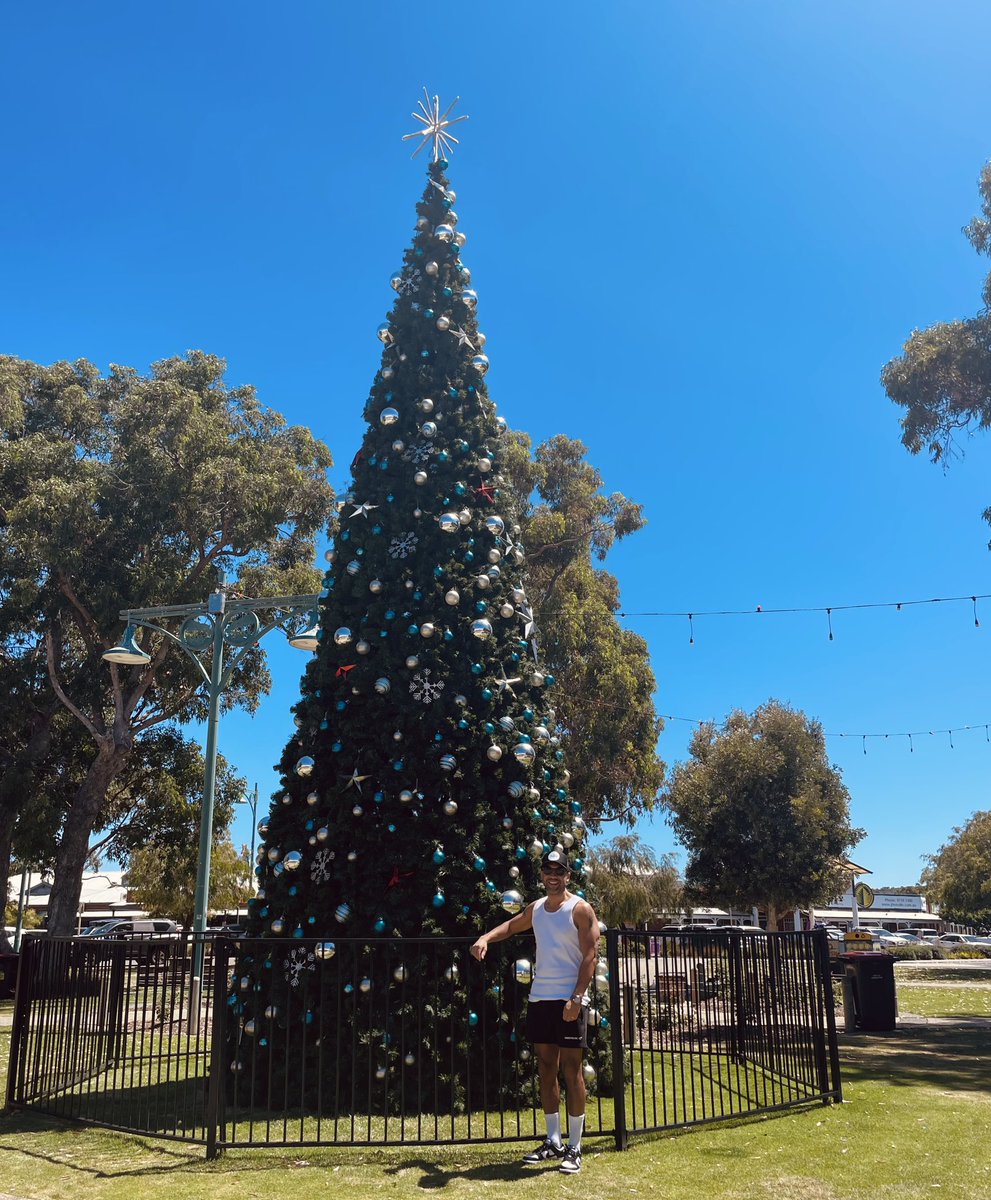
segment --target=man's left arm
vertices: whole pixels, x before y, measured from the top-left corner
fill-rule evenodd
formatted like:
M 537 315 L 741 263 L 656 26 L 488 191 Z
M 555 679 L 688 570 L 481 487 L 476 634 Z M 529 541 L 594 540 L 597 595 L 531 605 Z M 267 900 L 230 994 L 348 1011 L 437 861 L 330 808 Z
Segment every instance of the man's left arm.
M 581 1000 L 591 983 L 595 970 L 598 954 L 597 950 L 600 933 L 597 918 L 590 904 L 581 900 L 575 907 L 573 918 L 578 935 L 582 959 L 573 997 L 565 1004 L 564 1016 L 566 1020 L 577 1018 L 581 1007 Z

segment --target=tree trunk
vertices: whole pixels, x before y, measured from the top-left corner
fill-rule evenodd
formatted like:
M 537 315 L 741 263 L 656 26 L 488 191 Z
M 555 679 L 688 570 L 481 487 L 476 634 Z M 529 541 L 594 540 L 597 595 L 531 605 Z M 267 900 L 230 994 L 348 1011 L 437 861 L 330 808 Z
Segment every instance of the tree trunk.
M 48 905 L 48 932 L 53 936 L 70 936 L 75 933 L 82 881 L 91 835 L 94 829 L 110 783 L 127 762 L 131 748 L 117 744 L 111 736 L 101 741 L 98 752 L 75 796 L 66 816 L 56 856 L 55 875 Z
M 5 906 L 8 893 L 13 827 L 13 814 L 3 813 L 4 818 L 0 825 L 0 896 L 3 900 Z M 12 949 L 7 936 L 3 928 L 7 922 L 2 922 L 0 926 L 0 951 L 8 952 Z

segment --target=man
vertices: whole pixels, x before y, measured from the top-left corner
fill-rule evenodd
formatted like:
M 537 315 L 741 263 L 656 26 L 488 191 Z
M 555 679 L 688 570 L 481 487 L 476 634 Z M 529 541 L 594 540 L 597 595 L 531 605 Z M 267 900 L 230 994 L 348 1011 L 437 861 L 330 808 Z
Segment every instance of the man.
M 542 1145 L 524 1157 L 524 1163 L 535 1164 L 556 1161 L 562 1173 L 575 1174 L 581 1169 L 581 1143 L 587 1094 L 582 1071 L 582 1054 L 587 1039 L 587 991 L 595 972 L 599 926 L 592 906 L 567 890 L 571 875 L 568 859 L 561 850 L 552 850 L 542 860 L 541 873 L 546 896 L 528 905 L 525 910 L 478 938 L 470 952 L 479 962 L 485 959 L 489 944 L 532 929 L 536 940 L 536 959 L 527 1012 L 527 1037 L 533 1043 L 538 1062 L 541 1098 L 548 1135 Z M 568 1116 L 568 1145 L 563 1144 L 561 1135 L 559 1071 L 564 1075 Z

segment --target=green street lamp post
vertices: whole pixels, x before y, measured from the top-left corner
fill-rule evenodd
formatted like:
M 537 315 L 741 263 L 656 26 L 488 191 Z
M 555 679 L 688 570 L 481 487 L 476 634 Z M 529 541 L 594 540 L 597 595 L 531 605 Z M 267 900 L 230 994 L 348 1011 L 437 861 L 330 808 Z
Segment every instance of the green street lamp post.
M 259 797 L 259 788 L 256 782 L 252 791 L 239 797 L 236 803 L 249 805 L 251 816 L 251 830 L 250 861 L 252 872 L 255 859 L 257 812 Z
M 235 671 L 252 648 L 272 629 L 282 629 L 293 647 L 310 652 L 317 647 L 318 595 L 285 596 L 260 599 L 229 598 L 222 571 L 216 588 L 203 603 L 122 610 L 119 617 L 128 623 L 121 643 L 107 650 L 101 658 L 115 665 L 146 666 L 152 659 L 137 643 L 138 628 L 150 629 L 177 644 L 192 661 L 207 687 L 208 706 L 203 795 L 194 904 L 193 934 L 203 935 L 207 922 L 217 763 L 217 741 L 221 696 Z M 203 936 L 194 939 L 192 980 L 194 1000 L 198 1000 L 202 972 Z M 162 622 L 178 622 L 177 633 Z

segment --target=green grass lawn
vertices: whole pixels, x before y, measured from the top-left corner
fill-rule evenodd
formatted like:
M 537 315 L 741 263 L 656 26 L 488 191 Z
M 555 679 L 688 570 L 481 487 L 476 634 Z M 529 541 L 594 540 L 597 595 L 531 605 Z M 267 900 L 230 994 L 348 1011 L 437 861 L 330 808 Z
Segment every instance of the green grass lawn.
M 960 984 L 947 984 L 936 986 L 923 982 L 909 983 L 900 982 L 898 988 L 899 1012 L 932 1017 L 946 1016 L 955 1017 L 991 1017 L 991 987 L 970 987 Z
M 880 1035 L 851 1035 L 841 1040 L 845 1104 L 636 1139 L 627 1153 L 617 1153 L 609 1140 L 587 1140 L 583 1173 L 578 1180 L 518 1166 L 519 1143 L 451 1148 L 273 1150 L 232 1152 L 213 1164 L 204 1160 L 202 1148 L 121 1135 L 24 1115 L 0 1118 L 0 1191 L 35 1200 L 163 1200 L 179 1192 L 183 1200 L 305 1200 L 309 1197 L 417 1196 L 428 1190 L 466 1198 L 593 1195 L 604 1200 L 645 1194 L 676 1200 L 915 1200 L 927 1197 L 991 1200 L 991 1173 L 985 1150 L 991 1130 L 991 1105 L 985 1063 L 991 1048 L 991 1032 L 982 1028 L 916 1027 Z M 5 1071 L 9 1032 L 0 1033 L 0 1072 Z

